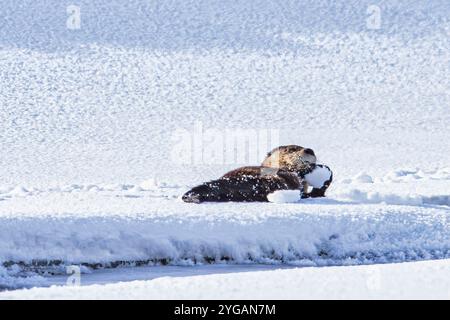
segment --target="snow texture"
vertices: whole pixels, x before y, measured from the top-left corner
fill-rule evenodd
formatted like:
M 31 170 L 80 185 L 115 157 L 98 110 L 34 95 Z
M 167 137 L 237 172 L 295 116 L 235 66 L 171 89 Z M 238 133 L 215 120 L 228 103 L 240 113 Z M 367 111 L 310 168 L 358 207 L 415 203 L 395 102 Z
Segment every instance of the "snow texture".
M 214 263 L 242 264 L 247 263 L 320 266 L 384 263 L 447 258 L 450 254 L 450 138 L 448 129 L 450 121 L 450 1 L 378 1 L 380 25 L 373 25 L 373 1 L 209 1 L 77 0 L 81 15 L 80 30 L 67 28 L 69 1 L 44 0 L 2 1 L 0 28 L 0 289 L 43 285 L 49 273 L 62 273 L 66 265 L 83 264 L 85 273 L 94 268 L 147 264 L 188 265 Z M 242 165 L 258 165 L 271 146 L 295 144 L 314 149 L 320 163 L 326 163 L 333 170 L 334 178 L 326 199 L 308 199 L 292 203 L 295 198 L 282 192 L 271 196 L 275 203 L 254 203 L 186 204 L 177 199 L 189 188 Z M 257 155 L 226 162 L 219 142 L 229 133 L 248 129 L 266 133 L 271 130 L 279 132 L 279 140 L 257 146 Z M 216 141 L 207 140 L 210 130 L 223 134 Z M 219 156 L 213 159 L 205 151 L 218 146 Z M 161 288 L 182 280 L 161 280 Z M 127 285 L 104 288 L 114 293 Z M 329 269 L 332 274 L 346 273 L 345 269 Z M 285 279 L 295 279 L 297 275 L 293 270 Z M 190 134 L 186 142 L 179 133 Z M 195 139 L 202 140 L 200 152 Z
M 193 132 L 197 121 L 203 123 L 203 129 L 280 129 L 280 144 L 297 144 L 313 148 L 322 162 L 328 164 L 337 175 L 345 177 L 364 171 L 369 175 L 379 175 L 406 166 L 435 169 L 449 165 L 450 140 L 448 136 L 450 90 L 449 57 L 450 6 L 448 0 L 420 1 L 377 1 L 381 14 L 380 29 L 371 29 L 368 8 L 374 1 L 255 1 L 240 0 L 229 3 L 213 0 L 131 1 L 79 0 L 82 27 L 78 30 L 68 29 L 66 7 L 73 2 L 50 0 L 26 1 L 3 0 L 0 34 L 0 151 L 0 184 L 40 186 L 97 183 L 137 184 L 143 180 L 155 178 L 167 183 L 193 185 L 206 181 L 240 165 L 249 165 L 248 161 L 229 164 L 224 161 L 179 163 L 172 153 L 178 142 L 176 132 L 185 129 Z M 272 145 L 258 150 L 263 156 Z
M 268 203 L 233 203 L 187 204 L 177 199 L 188 187 L 162 186 L 151 185 L 148 190 L 136 185 L 75 185 L 45 190 L 24 186 L 4 190 L 1 196 L 4 200 L 0 202 L 0 261 L 27 267 L 23 270 L 38 269 L 39 265 L 53 264 L 58 265 L 76 264 L 112 266 L 122 263 L 165 263 L 179 265 L 214 262 L 327 265 L 395 262 L 449 257 L 450 251 L 450 235 L 449 196 L 440 195 L 441 190 L 448 190 L 450 178 L 448 168 L 437 172 L 422 173 L 411 171 L 392 182 L 392 172 L 369 185 L 358 180 L 344 183 L 337 181 L 331 186 L 328 198 L 310 199 L 279 205 Z M 283 193 L 278 199 L 287 202 Z M 17 189 L 29 191 L 17 193 Z M 411 174 L 417 178 L 410 181 Z

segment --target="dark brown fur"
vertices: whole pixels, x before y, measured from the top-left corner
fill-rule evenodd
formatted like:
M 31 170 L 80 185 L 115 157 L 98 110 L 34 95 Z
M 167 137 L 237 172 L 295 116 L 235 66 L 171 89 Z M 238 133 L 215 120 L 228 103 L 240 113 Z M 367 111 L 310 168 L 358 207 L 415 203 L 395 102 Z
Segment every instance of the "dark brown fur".
M 190 190 L 182 196 L 182 200 L 186 202 L 200 203 L 205 201 L 214 202 L 237 201 L 244 202 L 262 201 L 266 203 L 268 194 L 278 190 L 298 190 L 302 193 L 304 197 L 313 196 L 320 196 L 324 195 L 325 190 L 313 190 L 312 194 L 307 194 L 308 189 L 308 185 L 302 177 L 311 171 L 315 164 L 316 158 L 313 150 L 294 145 L 281 146 L 272 150 L 264 160 L 261 166 L 250 166 L 238 168 L 227 173 L 219 179 L 204 183 Z
M 206 201 L 214 202 L 237 201 L 242 202 L 267 201 L 267 195 L 277 190 L 298 190 L 301 192 L 302 185 L 297 175 L 291 172 L 282 169 L 276 170 L 272 168 L 254 166 L 256 167 L 244 167 L 236 169 L 227 173 L 219 179 L 205 183 L 192 189 L 182 196 L 183 201 L 188 202 L 200 203 Z

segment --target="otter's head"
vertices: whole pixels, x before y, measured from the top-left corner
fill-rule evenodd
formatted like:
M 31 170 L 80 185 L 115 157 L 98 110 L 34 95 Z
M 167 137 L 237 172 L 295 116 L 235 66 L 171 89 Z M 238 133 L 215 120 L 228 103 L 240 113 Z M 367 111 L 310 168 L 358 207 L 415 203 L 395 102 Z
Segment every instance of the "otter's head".
M 312 164 L 316 164 L 316 157 L 313 150 L 311 149 L 295 145 L 289 145 L 287 146 L 281 146 L 274 149 L 268 153 L 267 157 L 263 160 L 262 166 L 270 167 L 275 168 L 279 168 L 291 171 L 301 171 L 306 169 Z

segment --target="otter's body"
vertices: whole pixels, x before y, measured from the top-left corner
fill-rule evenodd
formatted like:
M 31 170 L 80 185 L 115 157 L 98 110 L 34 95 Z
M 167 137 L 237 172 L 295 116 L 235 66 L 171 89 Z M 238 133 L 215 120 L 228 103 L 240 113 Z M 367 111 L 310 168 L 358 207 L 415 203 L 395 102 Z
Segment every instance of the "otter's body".
M 182 200 L 186 202 L 200 203 L 205 201 L 212 202 L 223 202 L 227 201 L 246 202 L 268 202 L 267 196 L 274 191 L 283 190 L 298 190 L 302 197 L 320 197 L 325 195 L 325 192 L 332 180 L 331 169 L 329 179 L 323 187 L 319 188 L 314 187 L 310 193 L 308 193 L 308 184 L 305 176 L 311 173 L 316 167 L 315 163 L 316 159 L 313 150 L 294 145 L 277 147 L 268 154 L 261 166 L 250 166 L 238 168 L 227 173 L 220 178 L 195 187 L 182 196 Z
M 229 201 L 244 202 L 267 202 L 267 195 L 278 190 L 298 190 L 301 192 L 302 185 L 300 180 L 297 175 L 291 172 L 280 169 L 275 171 L 271 168 L 254 166 L 256 167 L 244 167 L 236 169 L 227 173 L 219 179 L 207 182 L 194 188 L 182 196 L 183 201 L 198 203 L 206 201 L 221 202 Z

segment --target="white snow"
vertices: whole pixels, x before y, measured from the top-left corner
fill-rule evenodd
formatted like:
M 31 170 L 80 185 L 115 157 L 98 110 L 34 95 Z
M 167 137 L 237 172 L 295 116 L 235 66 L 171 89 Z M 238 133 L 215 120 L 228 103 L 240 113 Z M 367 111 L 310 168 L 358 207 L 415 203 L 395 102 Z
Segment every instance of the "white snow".
M 26 185 L 39 186 L 101 183 L 136 184 L 152 178 L 165 183 L 190 185 L 208 180 L 247 162 L 231 163 L 218 162 L 181 165 L 170 157 L 175 145 L 176 130 L 185 129 L 193 133 L 196 121 L 202 122 L 204 130 L 249 129 L 280 129 L 280 144 L 293 143 L 313 148 L 321 161 L 342 177 L 352 177 L 362 171 L 374 177 L 405 166 L 435 169 L 449 165 L 450 140 L 448 134 L 450 92 L 448 42 L 450 8 L 447 0 L 404 2 L 382 2 L 382 22 L 379 30 L 368 30 L 366 10 L 372 1 L 309 2 L 295 1 L 284 3 L 269 1 L 256 5 L 240 0 L 228 5 L 216 0 L 203 7 L 194 0 L 157 1 L 131 0 L 125 5 L 118 0 L 76 1 L 81 9 L 81 30 L 66 29 L 66 3 L 46 0 L 21 6 L 15 1 L 8 0 L 1 4 L 6 19 L 0 31 L 0 106 L 1 110 L 0 125 L 0 183 L 7 186 Z M 271 146 L 259 151 L 263 156 Z
M 286 2 L 210 1 L 207 6 L 193 0 L 155 1 L 77 0 L 81 10 L 81 30 L 67 30 L 66 3 L 52 0 L 30 1 L 24 6 L 12 0 L 2 2 L 0 48 L 0 289 L 39 286 L 51 283 L 47 272 L 62 273 L 66 265 L 79 264 L 112 267 L 119 263 L 188 265 L 214 263 L 241 264 L 245 263 L 320 266 L 385 263 L 448 258 L 450 250 L 450 133 L 450 62 L 448 35 L 450 28 L 450 5 L 447 0 L 380 3 L 381 26 L 370 28 L 366 9 L 373 1 Z M 296 143 L 314 149 L 319 161 L 331 167 L 334 180 L 325 199 L 297 200 L 298 194 L 282 192 L 271 195 L 272 203 L 185 204 L 178 197 L 197 183 L 211 180 L 240 165 L 256 165 L 272 146 Z M 210 142 L 210 133 L 244 132 L 259 133 L 257 151 L 229 162 L 220 139 Z M 358 270 L 344 267 L 268 273 L 267 285 L 280 277 L 295 284 L 298 272 L 322 272 L 331 278 Z M 412 280 L 415 272 L 433 271 L 430 287 L 442 288 L 445 273 L 436 271 L 441 262 L 425 262 L 426 267 L 401 268 L 406 282 Z M 138 283 L 99 287 L 99 296 L 124 290 L 130 297 L 135 285 L 152 296 L 152 283 Z M 230 291 L 245 280 L 245 275 L 219 276 Z M 158 288 L 169 295 L 168 286 L 184 279 L 160 279 Z M 387 297 L 404 294 L 393 283 L 380 293 Z M 278 140 L 260 144 L 261 137 L 268 132 L 279 132 Z M 404 296 L 417 296 L 425 286 L 409 285 Z M 360 292 L 356 281 L 341 297 Z M 242 296 L 258 296 L 257 287 L 250 287 Z M 338 282 L 331 284 L 330 296 L 343 287 Z M 178 141 L 178 132 L 188 133 L 186 143 Z M 314 279 L 302 284 L 314 293 Z M 172 157 L 180 146 L 185 160 Z M 83 296 L 84 289 L 67 289 Z M 283 297 L 280 290 L 273 290 L 273 297 Z M 49 293 L 66 291 L 57 288 L 44 291 Z M 293 288 L 284 294 L 300 294 Z
M 311 186 L 315 188 L 319 188 L 323 187 L 325 182 L 331 179 L 332 173 L 328 168 L 322 166 L 318 166 L 310 173 L 305 175 L 305 179 L 308 183 Z
M 163 299 L 269 299 L 450 299 L 450 260 L 382 265 L 318 268 L 302 268 L 287 270 L 265 271 L 185 277 L 164 277 L 149 281 L 136 281 L 102 285 L 93 285 L 77 287 L 64 287 L 38 288 L 0 293 L 0 299 Z
M 355 181 L 362 183 L 372 183 L 374 182 L 372 177 L 369 175 L 364 173 L 360 173 L 355 178 L 354 177 Z
M 269 202 L 276 203 L 293 203 L 297 202 L 301 200 L 301 192 L 298 190 L 280 190 L 272 193 L 267 196 L 267 198 Z
M 270 203 L 206 203 L 201 205 L 187 204 L 177 199 L 188 187 L 168 186 L 147 190 L 131 185 L 104 186 L 100 185 L 80 185 L 46 190 L 28 187 L 32 191 L 25 197 L 7 193 L 1 195 L 4 199 L 0 204 L 0 261 L 32 266 L 34 261 L 49 262 L 58 261 L 64 265 L 85 263 L 109 266 L 118 261 L 132 263 L 138 261 L 153 263 L 167 262 L 174 265 L 212 262 L 326 265 L 376 263 L 442 258 L 450 255 L 450 234 L 449 197 L 442 193 L 450 187 L 446 169 L 422 174 L 421 180 L 392 182 L 386 177 L 379 177 L 374 184 L 359 183 L 341 184 L 339 180 L 332 184 L 327 199 L 307 199 L 281 205 Z M 282 192 L 274 197 L 273 201 L 288 202 L 298 200 L 298 191 L 294 200 Z

